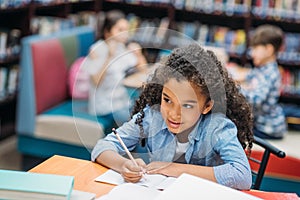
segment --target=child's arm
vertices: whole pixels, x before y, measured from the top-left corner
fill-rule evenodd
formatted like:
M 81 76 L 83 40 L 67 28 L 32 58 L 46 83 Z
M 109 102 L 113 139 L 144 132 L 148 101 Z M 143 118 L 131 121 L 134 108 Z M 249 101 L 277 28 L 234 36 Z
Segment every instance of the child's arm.
M 238 65 L 234 63 L 228 63 L 226 66 L 227 69 L 229 73 L 235 81 L 241 84 L 241 83 L 245 82 L 247 76 L 251 70 L 251 69 L 244 67 Z
M 94 85 L 99 86 L 105 76 L 107 68 L 106 66 L 108 65 L 112 58 L 113 57 L 107 57 L 103 65 L 99 71 L 95 74 L 91 75 L 92 83 L 93 81 Z
M 130 160 L 120 155 L 116 152 L 111 150 L 108 150 L 103 152 L 97 157 L 96 162 L 114 170 L 118 172 L 123 176 L 125 181 L 130 182 L 137 182 L 141 179 L 143 174 L 142 172 L 146 165 L 142 159 L 136 159 L 136 163 L 140 166 L 138 167 Z
M 147 165 L 146 169 L 148 174 L 162 174 L 168 176 L 175 177 L 179 177 L 182 173 L 186 173 L 203 178 L 216 182 L 217 182 L 216 178 L 215 177 L 213 167 L 202 166 L 189 164 L 172 163 L 164 162 L 151 162 L 151 163 Z
M 133 52 L 135 55 L 137 59 L 137 63 L 136 68 L 140 71 L 146 70 L 147 68 L 147 61 L 145 57 L 142 52 L 142 48 L 138 43 L 132 42 L 128 44 L 127 48 L 129 51 L 133 51 Z
M 114 42 L 112 41 L 108 43 L 107 44 L 108 50 L 108 54 L 105 59 L 104 63 L 103 63 L 101 68 L 100 69 L 97 73 L 91 75 L 91 79 L 94 84 L 94 85 L 99 86 L 104 78 L 107 70 L 108 69 L 107 65 L 110 63 L 114 56 L 116 49 L 116 45 L 118 45 Z M 89 59 L 96 61 L 99 59 L 102 59 L 96 52 L 92 51 L 88 54 Z

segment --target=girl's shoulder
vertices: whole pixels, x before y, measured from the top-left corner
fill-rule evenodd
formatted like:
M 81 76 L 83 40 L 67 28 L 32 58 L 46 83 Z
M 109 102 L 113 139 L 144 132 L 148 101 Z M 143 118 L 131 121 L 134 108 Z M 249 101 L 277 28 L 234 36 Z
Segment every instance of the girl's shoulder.
M 96 41 L 95 43 L 91 45 L 90 49 L 91 51 L 94 50 L 100 50 L 103 49 L 101 50 L 106 49 L 108 48 L 108 46 L 105 41 L 106 40 L 99 39 L 101 40 Z
M 206 126 L 215 127 L 226 126 L 235 126 L 235 125 L 225 114 L 221 113 L 217 112 L 219 113 L 211 113 L 204 115 L 203 120 L 203 125 Z
M 144 118 L 162 118 L 161 113 L 156 107 L 152 107 L 147 105 L 147 107 L 146 105 L 143 109 L 144 114 Z M 135 118 L 141 115 L 141 112 L 137 112 L 139 113 L 134 114 L 133 118 Z
M 151 117 L 161 117 L 161 113 L 159 109 L 155 106 L 146 106 L 143 110 L 145 114 L 145 116 L 153 118 Z
M 212 113 L 207 116 L 206 115 L 201 129 L 205 131 L 204 132 L 203 137 L 207 137 L 211 139 L 209 140 L 214 140 L 215 142 L 224 140 L 224 138 L 230 138 L 237 135 L 237 128 L 233 121 L 232 121 L 225 115 L 221 113 Z

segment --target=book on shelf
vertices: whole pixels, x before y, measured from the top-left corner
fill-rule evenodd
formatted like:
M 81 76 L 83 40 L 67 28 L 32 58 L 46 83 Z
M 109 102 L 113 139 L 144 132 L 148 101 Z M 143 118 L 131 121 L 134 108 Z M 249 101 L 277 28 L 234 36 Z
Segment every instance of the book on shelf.
M 189 11 L 192 11 L 194 9 L 196 1 L 195 3 L 195 0 L 186 0 L 185 3 L 185 9 Z
M 0 100 L 4 98 L 5 98 L 5 97 L 7 93 L 7 88 L 8 72 L 8 68 L 4 67 L 0 67 Z
M 69 200 L 71 196 L 72 191 L 74 182 L 74 176 L 68 176 L 49 174 L 36 173 L 19 171 L 9 170 L 0 170 L 0 195 L 1 199 L 28 200 L 40 199 L 47 200 Z
M 19 55 L 21 48 L 21 43 L 20 45 L 21 38 L 21 34 L 22 34 L 20 29 L 11 29 L 9 32 L 7 47 L 7 52 L 8 56 L 14 56 Z
M 199 26 L 198 35 L 196 40 L 202 45 L 206 44 L 208 36 L 209 28 L 209 26 L 205 24 L 203 24 Z
M 75 26 L 74 23 L 71 18 L 65 18 L 50 16 L 39 16 L 31 18 L 30 23 L 30 28 L 32 33 L 34 34 L 47 35 L 57 31 L 69 29 Z
M 281 93 L 282 95 L 286 94 L 290 94 L 295 96 L 299 96 L 300 94 L 300 70 L 295 69 L 295 70 L 280 67 L 281 79 Z
M 5 31 L 1 31 L 0 29 L 0 60 L 5 58 L 7 55 L 6 56 L 7 52 L 6 54 L 7 43 L 8 33 Z
M 185 2 L 182 0 L 173 0 L 172 2 L 173 6 L 177 9 L 183 9 L 185 5 Z
M 1 0 L 0 3 L 0 9 L 12 8 L 16 8 L 22 6 L 30 4 L 31 0 Z
M 7 90 L 8 94 L 13 94 L 17 91 L 17 87 L 19 68 L 18 66 L 14 66 L 9 69 L 7 84 Z
M 263 18 L 269 18 L 277 20 L 299 20 L 300 18 L 300 13 L 299 15 L 300 7 L 300 2 L 297 0 L 278 0 L 274 1 L 266 0 L 252 0 L 252 10 L 251 10 L 254 15 Z
M 163 44 L 167 34 L 168 29 L 170 22 L 168 17 L 165 17 L 161 19 L 159 26 L 156 33 L 156 37 L 155 37 L 158 44 Z
M 73 26 L 80 26 L 87 25 L 93 28 L 95 28 L 97 27 L 98 19 L 98 14 L 94 11 L 82 11 L 75 14 L 69 14 L 67 18 L 71 20 Z

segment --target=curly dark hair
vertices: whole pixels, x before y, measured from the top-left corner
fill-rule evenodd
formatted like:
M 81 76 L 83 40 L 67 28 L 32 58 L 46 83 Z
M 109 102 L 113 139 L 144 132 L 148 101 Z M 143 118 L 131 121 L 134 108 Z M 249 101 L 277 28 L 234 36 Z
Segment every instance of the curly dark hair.
M 191 45 L 181 48 L 174 49 L 165 62 L 160 63 L 154 73 L 142 87 L 142 91 L 133 108 L 132 115 L 139 113 L 135 122 L 140 126 L 141 135 L 144 136 L 142 124 L 144 114 L 143 110 L 146 106 L 150 106 L 155 109 L 160 109 L 161 97 L 163 86 L 169 79 L 174 78 L 179 81 L 182 80 L 187 80 L 198 87 L 202 93 L 209 100 L 213 100 L 214 104 L 213 109 L 209 112 L 219 112 L 223 113 L 236 124 L 238 131 L 238 139 L 244 149 L 247 149 L 249 154 L 251 150 L 253 141 L 253 134 L 252 130 L 253 124 L 253 118 L 251 108 L 244 96 L 240 92 L 238 87 L 212 51 L 206 50 L 196 44 L 191 44 Z

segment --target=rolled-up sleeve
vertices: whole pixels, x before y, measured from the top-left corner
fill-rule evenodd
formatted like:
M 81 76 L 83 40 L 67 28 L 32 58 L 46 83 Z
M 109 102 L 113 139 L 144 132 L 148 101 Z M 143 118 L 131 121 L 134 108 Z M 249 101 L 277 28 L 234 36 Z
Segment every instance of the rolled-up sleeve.
M 251 171 L 246 166 L 236 163 L 228 163 L 223 165 L 215 166 L 214 168 L 214 172 L 217 182 L 223 185 L 233 188 L 241 190 L 246 190 L 250 189 L 252 184 L 252 180 Z
M 217 145 L 215 145 L 214 149 L 223 161 L 223 164 L 214 167 L 214 174 L 217 182 L 223 185 L 233 188 L 243 190 L 247 190 L 251 188 L 252 182 L 252 177 L 250 165 L 245 152 L 238 140 L 235 129 L 227 126 L 227 131 L 221 133 L 217 140 Z
M 91 161 L 95 161 L 100 154 L 105 151 L 110 150 L 115 151 L 122 155 L 125 155 L 126 153 L 124 149 L 116 137 L 114 133 L 109 133 L 105 138 L 101 139 L 98 140 L 91 153 Z M 118 134 L 119 134 L 127 148 L 129 149 L 129 151 L 133 150 L 139 141 L 140 135 L 140 131 L 138 126 L 135 122 L 136 118 L 136 116 L 128 122 L 124 123 L 121 127 L 117 129 Z
M 102 139 L 98 140 L 91 153 L 91 160 L 94 162 L 101 153 L 108 150 L 117 151 L 117 149 L 115 145 L 109 141 L 105 139 Z

